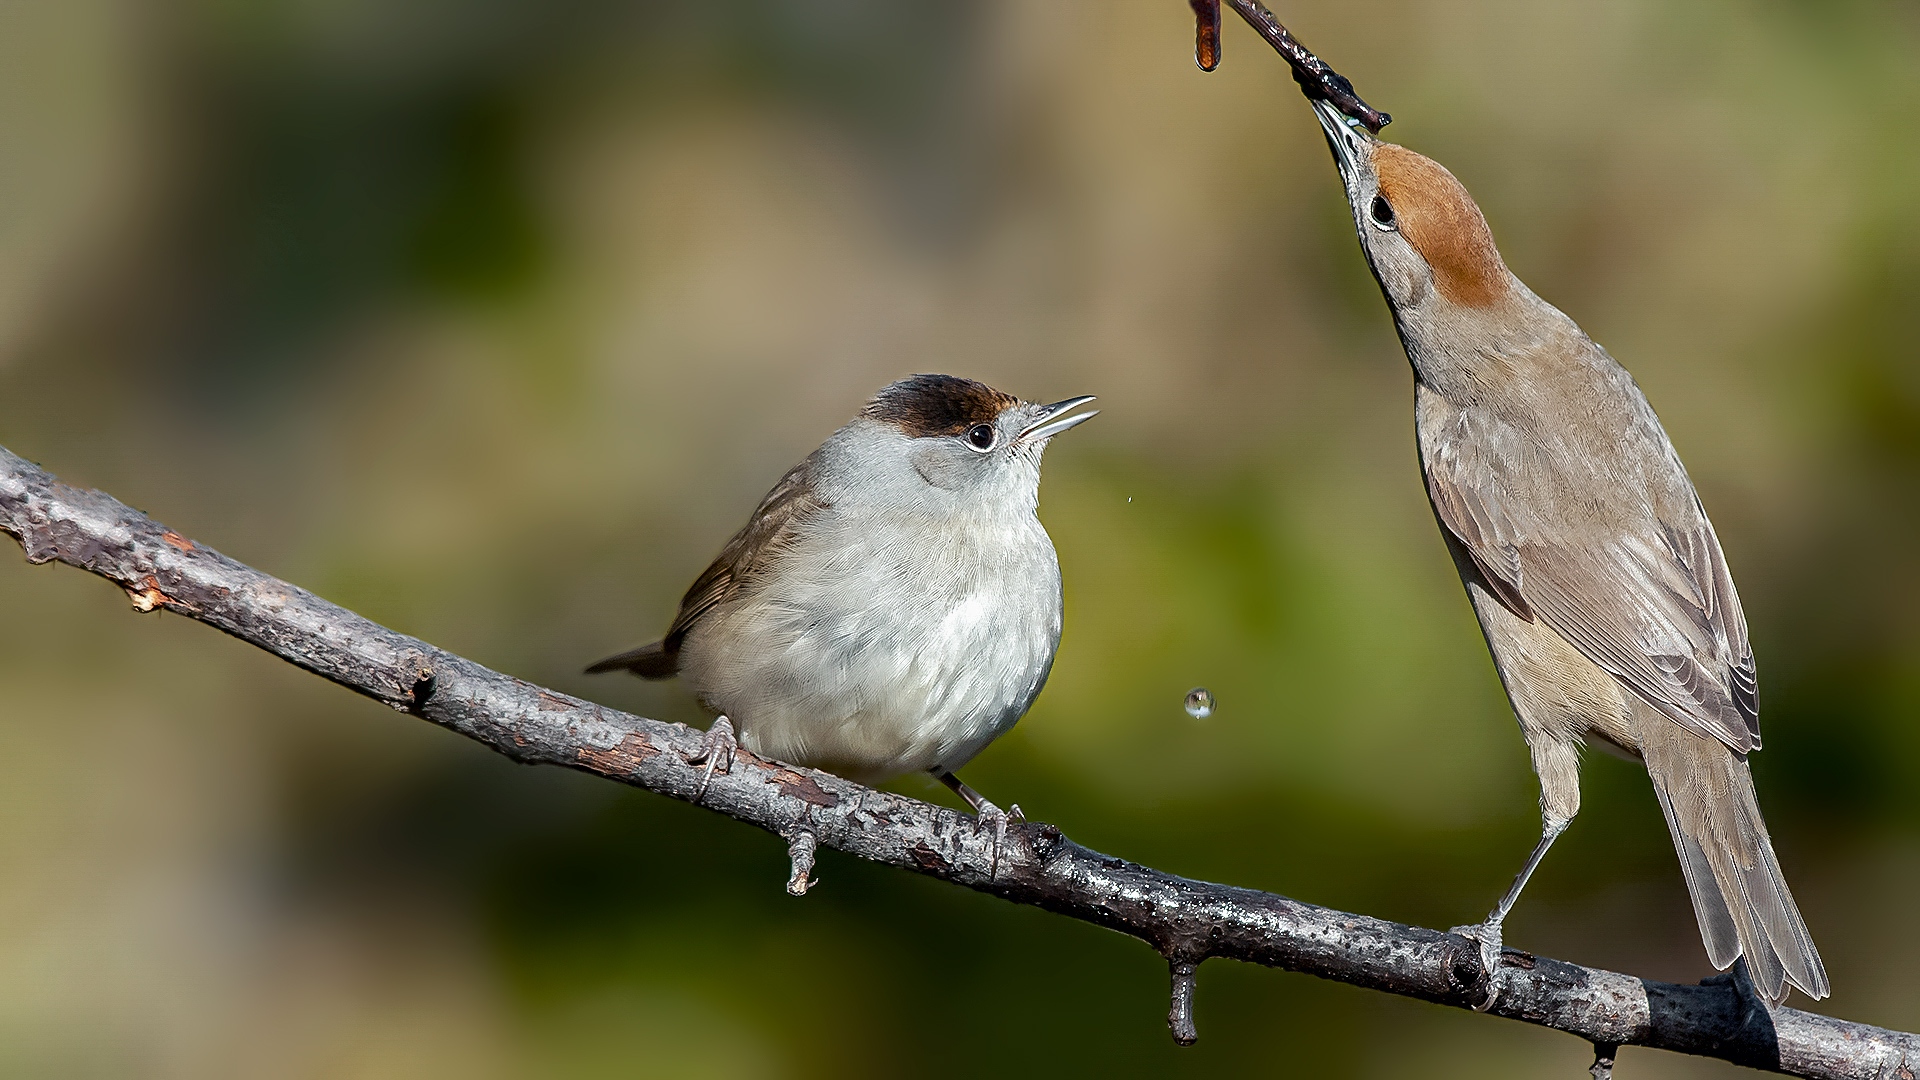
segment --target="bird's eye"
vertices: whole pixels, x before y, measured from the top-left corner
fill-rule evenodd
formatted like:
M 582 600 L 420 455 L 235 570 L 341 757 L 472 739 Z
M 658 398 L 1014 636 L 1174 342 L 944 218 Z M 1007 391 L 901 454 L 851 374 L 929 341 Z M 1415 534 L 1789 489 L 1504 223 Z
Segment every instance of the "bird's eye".
M 974 449 L 982 452 L 991 450 L 994 446 L 997 439 L 997 431 L 993 425 L 983 423 L 970 428 L 965 436 L 967 443 Z
M 1394 228 L 1394 212 L 1383 196 L 1376 195 L 1372 201 L 1370 209 L 1370 215 L 1373 221 L 1380 227 L 1384 229 Z

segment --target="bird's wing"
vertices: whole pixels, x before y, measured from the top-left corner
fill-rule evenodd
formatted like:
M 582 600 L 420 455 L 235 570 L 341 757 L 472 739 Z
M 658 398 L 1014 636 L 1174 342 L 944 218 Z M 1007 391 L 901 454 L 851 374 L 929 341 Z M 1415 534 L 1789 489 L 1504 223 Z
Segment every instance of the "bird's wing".
M 1562 458 L 1497 420 L 1462 411 L 1441 431 L 1423 434 L 1423 459 L 1430 497 L 1440 523 L 1465 548 L 1496 598 L 1522 619 L 1543 621 L 1647 702 L 1686 728 L 1744 753 L 1759 746 L 1756 673 L 1743 614 L 1717 538 L 1679 462 L 1647 409 L 1657 447 L 1642 441 L 1649 464 L 1638 480 L 1665 491 L 1640 491 L 1632 506 L 1597 507 L 1581 499 L 1581 477 L 1555 465 Z
M 748 522 L 726 543 L 719 555 L 691 585 L 661 644 L 667 654 L 676 652 L 686 635 L 706 612 L 737 594 L 749 578 L 787 547 L 805 520 L 825 507 L 813 489 L 810 458 L 791 469 L 766 496 Z

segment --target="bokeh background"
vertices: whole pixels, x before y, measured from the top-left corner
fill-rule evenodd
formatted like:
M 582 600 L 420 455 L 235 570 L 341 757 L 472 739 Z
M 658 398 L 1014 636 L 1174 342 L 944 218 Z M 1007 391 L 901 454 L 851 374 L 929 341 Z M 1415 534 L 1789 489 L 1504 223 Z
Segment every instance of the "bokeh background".
M 656 636 L 684 588 L 779 475 L 889 380 L 921 370 L 970 375 L 1034 400 L 1098 393 L 1104 416 L 1053 446 L 1042 505 L 1064 563 L 1069 622 L 1053 680 L 1030 716 L 968 769 L 970 783 L 1093 846 L 1170 870 L 1433 927 L 1481 917 L 1537 835 L 1536 783 L 1416 476 L 1407 367 L 1357 249 L 1324 142 L 1277 58 L 1230 15 L 1221 71 L 1194 69 L 1188 8 L 1177 0 L 710 0 L 28 0 L 0 6 L 0 443 L 253 565 L 506 672 L 659 718 L 706 721 L 679 686 L 578 674 L 583 663 Z M 522 768 L 173 615 L 139 615 L 104 581 L 0 556 L 0 1074 L 80 1077 L 606 1077 L 1269 1073 L 1306 1076 L 1580 1076 L 1592 1051 L 1567 1036 L 1221 960 L 1201 971 L 1197 1048 L 1170 1044 L 1161 961 L 1130 939 L 828 852 L 812 895 L 786 897 L 781 842 L 703 811 L 564 771 Z M 1718 525 L 1753 625 L 1768 742 L 1753 764 L 1779 852 L 1832 974 L 1836 1015 L 1920 1029 L 1920 706 L 1920 349 L 1920 11 L 1908 3 L 1298 2 L 1279 14 L 1396 120 L 1390 135 L 1447 163 L 1477 195 L 1513 268 L 1629 365 L 1660 411 Z M 1711 975 L 1645 774 L 1602 754 L 1586 765 L 1586 806 L 1507 924 L 1513 946 L 1666 980 Z M 1732 1067 L 1627 1049 L 1623 1076 L 1719 1076 Z M 1204 684 L 1220 710 L 1195 722 L 1180 702 Z

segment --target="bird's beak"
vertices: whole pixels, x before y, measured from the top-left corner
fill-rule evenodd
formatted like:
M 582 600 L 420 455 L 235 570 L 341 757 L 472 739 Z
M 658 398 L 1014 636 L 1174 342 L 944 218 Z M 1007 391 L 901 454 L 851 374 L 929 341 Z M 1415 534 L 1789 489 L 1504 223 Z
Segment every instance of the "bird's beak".
M 1082 405 L 1095 400 L 1095 396 L 1079 396 L 1043 406 L 1037 417 L 1016 437 L 1019 442 L 1038 442 L 1052 437 L 1098 415 L 1098 410 L 1068 416 L 1062 415 Z
M 1344 181 L 1350 185 L 1356 180 L 1362 162 L 1371 156 L 1373 148 L 1379 142 L 1359 122 L 1347 116 L 1325 99 L 1313 99 L 1310 103 L 1320 123 Z

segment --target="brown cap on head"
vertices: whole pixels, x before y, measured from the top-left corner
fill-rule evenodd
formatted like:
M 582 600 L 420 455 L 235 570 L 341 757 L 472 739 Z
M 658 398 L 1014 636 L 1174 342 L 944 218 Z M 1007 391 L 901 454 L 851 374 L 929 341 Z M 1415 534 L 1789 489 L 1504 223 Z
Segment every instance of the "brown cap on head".
M 862 411 L 862 417 L 893 424 L 910 437 L 944 436 L 961 434 L 977 424 L 994 422 L 1003 410 L 1018 403 L 1017 399 L 976 381 L 943 375 L 916 375 L 883 388 Z
M 1433 270 L 1436 288 L 1444 298 L 1463 307 L 1486 308 L 1505 296 L 1511 287 L 1510 276 L 1496 248 L 1486 221 L 1468 191 L 1448 170 L 1433 160 L 1394 144 L 1381 143 L 1372 157 L 1382 192 L 1393 211 L 1397 228 Z

